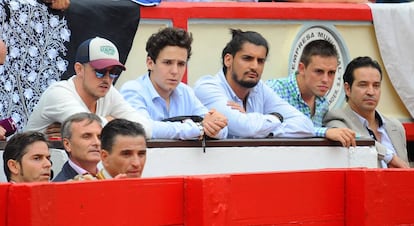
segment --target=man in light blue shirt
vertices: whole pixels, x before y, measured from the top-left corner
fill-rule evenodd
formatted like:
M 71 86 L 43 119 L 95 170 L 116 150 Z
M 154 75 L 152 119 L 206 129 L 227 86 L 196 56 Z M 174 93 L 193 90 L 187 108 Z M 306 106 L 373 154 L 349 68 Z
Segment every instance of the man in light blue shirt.
M 148 54 L 147 61 L 148 73 L 134 80 L 126 82 L 121 88 L 120 91 L 123 96 L 136 110 L 152 119 L 153 127 L 152 139 L 196 139 L 206 135 L 213 138 L 227 138 L 227 117 L 214 110 L 209 110 L 199 101 L 190 87 L 181 82 L 184 75 L 187 64 L 191 54 L 192 35 L 183 29 L 167 27 L 152 35 L 147 42 L 146 49 Z M 177 116 L 198 116 L 202 117 L 200 121 L 193 119 L 184 119 L 180 121 L 162 121 Z
M 227 44 L 222 53 L 222 57 L 223 69 L 214 76 L 208 75 L 203 77 L 198 80 L 194 88 L 196 95 L 205 106 L 216 109 L 225 115 L 228 119 L 229 138 L 253 138 L 276 137 L 310 137 L 314 136 L 314 131 L 312 121 L 299 111 L 282 99 L 260 80 L 269 49 L 267 41 L 257 32 L 236 30 L 232 29 L 232 40 Z

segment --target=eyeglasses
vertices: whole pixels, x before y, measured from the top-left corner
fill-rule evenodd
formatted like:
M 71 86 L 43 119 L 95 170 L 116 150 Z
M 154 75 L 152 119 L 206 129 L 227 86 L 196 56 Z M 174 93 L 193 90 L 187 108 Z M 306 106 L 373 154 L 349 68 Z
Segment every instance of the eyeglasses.
M 96 77 L 100 79 L 103 78 L 109 71 L 109 75 L 111 79 L 114 79 L 119 77 L 122 71 L 122 69 L 118 67 L 115 67 L 110 70 L 109 70 L 105 68 L 100 70 L 96 69 L 94 69 L 95 71 Z

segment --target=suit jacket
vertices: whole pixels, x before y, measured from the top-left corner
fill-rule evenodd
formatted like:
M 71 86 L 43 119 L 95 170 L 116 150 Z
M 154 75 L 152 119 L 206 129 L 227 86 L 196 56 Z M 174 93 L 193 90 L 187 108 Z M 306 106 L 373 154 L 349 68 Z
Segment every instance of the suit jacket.
M 341 128 L 345 127 L 349 128 L 353 130 L 360 135 L 365 138 L 371 138 L 370 134 L 364 125 L 363 125 L 358 117 L 348 105 L 343 109 L 337 109 L 329 111 L 325 116 L 323 123 L 326 127 L 334 127 Z M 408 158 L 406 144 L 406 139 L 405 130 L 402 124 L 397 120 L 388 118 L 383 116 L 384 122 L 385 130 L 389 137 L 395 150 L 400 158 L 408 163 Z M 377 151 L 379 155 L 379 159 L 383 159 L 386 153 L 386 147 L 380 143 L 376 141 L 375 144 Z
M 68 161 L 66 161 L 58 175 L 53 179 L 54 182 L 65 181 L 70 180 L 68 179 L 73 179 L 78 173 L 69 165 Z

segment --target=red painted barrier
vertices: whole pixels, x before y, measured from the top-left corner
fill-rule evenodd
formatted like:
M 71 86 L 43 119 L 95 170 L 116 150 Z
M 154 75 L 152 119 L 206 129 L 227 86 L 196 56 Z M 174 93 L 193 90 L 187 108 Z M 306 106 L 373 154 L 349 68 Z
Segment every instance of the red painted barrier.
M 8 198 L 9 183 L 3 183 L 5 184 L 0 184 L 0 225 L 6 225 L 8 203 L 7 196 Z
M 386 170 L 376 169 L 378 170 L 351 170 L 347 172 L 346 177 L 346 225 L 376 226 L 381 225 L 414 225 L 414 214 L 411 213 L 414 208 L 414 170 L 408 170 L 390 169 Z
M 405 129 L 406 133 L 406 137 L 407 141 L 414 141 L 414 123 L 403 123 L 403 125 Z
M 183 225 L 183 178 L 165 178 L 164 179 L 126 180 L 115 180 L 37 184 L 11 185 L 8 208 L 8 226 L 74 226 L 106 225 L 110 226 L 133 225 Z
M 206 226 L 211 225 L 288 225 L 292 224 L 303 225 L 321 225 L 342 226 L 344 222 L 344 186 L 345 170 L 327 170 L 325 171 L 291 172 L 261 174 L 225 175 L 218 177 L 192 177 L 187 180 L 186 201 L 186 212 L 189 217 L 187 221 L 188 225 Z
M 12 226 L 83 225 L 117 226 L 154 225 L 220 226 L 257 225 L 364 226 L 414 225 L 414 216 L 411 212 L 414 208 L 414 171 L 393 169 L 334 169 L 330 170 L 224 175 L 196 176 L 179 178 L 159 178 L 128 180 L 118 180 L 33 184 L 3 184 L 0 188 L 0 196 L 4 201 L 0 202 L 1 219 L 2 225 Z

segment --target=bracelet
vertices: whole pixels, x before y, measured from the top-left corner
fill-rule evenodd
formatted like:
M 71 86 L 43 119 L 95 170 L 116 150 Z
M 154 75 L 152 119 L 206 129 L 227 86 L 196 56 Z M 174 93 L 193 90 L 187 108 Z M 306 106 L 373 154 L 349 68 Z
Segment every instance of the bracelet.
M 204 135 L 204 128 L 202 122 L 197 122 L 194 124 L 196 124 L 200 131 L 199 137 L 200 141 L 203 137 Z
M 282 124 L 284 120 L 284 119 L 282 115 L 280 113 L 276 112 L 272 112 L 272 113 L 269 114 L 275 116 L 279 119 L 279 120 Z

